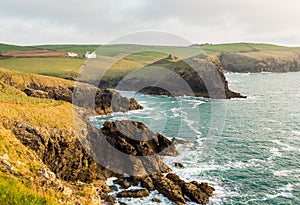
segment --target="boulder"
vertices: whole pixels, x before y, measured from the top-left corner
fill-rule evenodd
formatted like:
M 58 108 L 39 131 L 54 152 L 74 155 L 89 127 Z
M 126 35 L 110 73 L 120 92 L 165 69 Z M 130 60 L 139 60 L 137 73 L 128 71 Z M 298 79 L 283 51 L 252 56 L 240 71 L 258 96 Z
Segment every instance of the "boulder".
M 124 189 L 129 189 L 127 188 L 131 187 L 131 183 L 127 181 L 122 180 L 117 183 Z
M 186 201 L 183 195 L 181 188 L 172 181 L 166 177 L 160 174 L 157 174 L 152 176 L 152 179 L 154 183 L 155 189 L 169 199 L 177 204 L 185 204 L 186 202 Z
M 151 178 L 151 177 L 148 176 L 144 178 L 141 182 L 141 186 L 145 188 L 150 191 L 156 190 L 155 189 L 152 179 Z
M 134 189 L 132 190 L 126 190 L 118 193 L 117 196 L 117 197 L 122 198 L 140 198 L 144 197 L 149 196 L 149 191 L 146 189 Z
M 209 197 L 212 197 L 213 195 L 214 188 L 209 186 L 207 183 L 204 183 L 200 184 L 194 181 L 190 183 L 187 183 L 178 176 L 175 174 L 171 173 L 165 176 L 175 184 L 180 187 L 184 195 L 188 196 L 192 201 L 201 204 L 205 204 L 209 202 Z
M 207 204 L 209 201 L 209 196 L 205 193 L 200 190 L 197 186 L 191 183 L 185 183 L 184 188 L 184 192 L 186 196 L 187 196 L 193 201 L 200 204 Z
M 151 201 L 157 203 L 161 203 L 161 200 L 157 198 L 152 198 Z
M 210 184 L 204 182 L 202 183 L 201 184 L 195 181 L 192 181 L 191 183 L 197 186 L 200 190 L 204 192 L 210 197 L 214 196 L 214 192 L 216 190 L 212 187 L 208 185 Z
M 182 163 L 176 162 L 175 161 L 175 165 L 174 163 L 175 167 L 179 168 L 183 169 L 181 168 L 185 168 L 185 167 Z

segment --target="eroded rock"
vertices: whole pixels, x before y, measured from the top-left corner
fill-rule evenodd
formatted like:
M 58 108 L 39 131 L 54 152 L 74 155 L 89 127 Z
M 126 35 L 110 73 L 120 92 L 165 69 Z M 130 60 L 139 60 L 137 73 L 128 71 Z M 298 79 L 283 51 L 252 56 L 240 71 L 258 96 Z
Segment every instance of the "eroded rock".
M 171 180 L 164 176 L 160 174 L 156 174 L 158 175 L 153 175 L 152 178 L 154 183 L 155 189 L 165 196 L 170 200 L 176 203 L 177 204 L 185 204 L 186 202 L 185 197 L 184 199 L 183 194 L 181 188 L 177 185 Z
M 146 189 L 134 189 L 132 190 L 126 190 L 118 193 L 117 196 L 117 197 L 122 198 L 140 198 L 144 197 L 149 196 L 149 191 Z

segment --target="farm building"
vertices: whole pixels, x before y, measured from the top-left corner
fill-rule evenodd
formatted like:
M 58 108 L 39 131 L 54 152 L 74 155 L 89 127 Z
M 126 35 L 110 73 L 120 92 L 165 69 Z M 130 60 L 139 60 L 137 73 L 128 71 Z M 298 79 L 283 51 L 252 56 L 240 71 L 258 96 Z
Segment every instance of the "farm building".
M 67 52 L 67 56 L 70 57 L 78 57 L 78 54 L 74 52 Z
M 96 52 L 87 52 L 85 55 L 86 58 L 97 58 Z

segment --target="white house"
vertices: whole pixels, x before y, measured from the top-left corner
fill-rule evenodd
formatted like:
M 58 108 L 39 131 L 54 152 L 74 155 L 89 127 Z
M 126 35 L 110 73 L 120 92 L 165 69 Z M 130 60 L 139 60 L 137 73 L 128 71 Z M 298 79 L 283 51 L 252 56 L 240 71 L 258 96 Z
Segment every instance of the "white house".
M 78 57 L 78 54 L 74 52 L 67 52 L 67 56 L 70 57 Z
M 97 58 L 96 52 L 88 52 L 85 54 L 85 58 Z

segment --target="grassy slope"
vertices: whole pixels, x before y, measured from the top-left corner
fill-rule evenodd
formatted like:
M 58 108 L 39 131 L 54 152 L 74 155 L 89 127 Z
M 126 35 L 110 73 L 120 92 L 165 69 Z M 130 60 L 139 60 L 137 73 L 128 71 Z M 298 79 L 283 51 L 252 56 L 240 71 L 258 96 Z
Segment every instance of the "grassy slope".
M 44 166 L 40 159 L 36 155 L 35 153 L 26 147 L 18 140 L 16 138 L 11 131 L 3 127 L 1 123 L 10 123 L 9 120 L 14 119 L 22 120 L 29 124 L 51 124 L 59 126 L 61 122 L 56 122 L 57 120 L 55 115 L 61 115 L 60 117 L 66 117 L 66 111 L 62 116 L 60 109 L 64 109 L 65 105 L 59 105 L 52 101 L 38 101 L 38 99 L 30 98 L 26 99 L 25 95 L 13 87 L 1 83 L 0 96 L 0 117 L 1 121 L 0 126 L 0 154 L 7 154 L 9 157 L 8 162 L 14 166 L 14 173 L 10 173 L 4 167 L 0 165 L 0 204 L 5 204 L 9 205 L 11 204 L 18 205 L 29 204 L 36 205 L 57 204 L 55 198 L 60 196 L 55 193 L 46 193 L 40 190 L 38 192 L 36 186 L 30 179 L 30 177 L 35 178 L 35 174 L 37 170 Z M 19 102 L 23 100 L 23 104 Z M 51 111 L 54 111 L 53 116 Z M 8 98 L 10 96 L 14 98 Z
M 9 204 L 20 205 L 26 204 L 39 205 L 51 205 L 57 204 L 55 199 L 63 197 L 63 196 L 48 189 L 45 193 L 41 187 L 37 187 L 30 179 L 30 177 L 36 180 L 36 173 L 41 167 L 45 166 L 38 158 L 35 153 L 23 145 L 11 132 L 0 125 L 0 153 L 4 154 L 8 154 L 9 158 L 8 162 L 14 166 L 14 173 L 9 173 L 4 167 L 0 165 L 0 204 L 4 204 L 11 205 Z M 69 114 L 71 109 L 64 104 L 58 104 L 54 102 L 43 103 L 37 103 L 38 100 L 29 99 L 24 103 L 16 103 L 21 101 L 14 99 L 4 102 L 0 98 L 0 108 L 1 112 L 0 117 L 2 123 L 9 119 L 16 119 L 24 121 L 29 124 L 33 124 L 61 126 L 61 124 L 67 118 L 66 115 L 70 118 Z M 19 96 L 14 93 L 11 93 L 12 88 L 8 88 L 1 91 L 0 95 L 10 95 Z M 20 96 L 23 100 L 25 96 Z M 65 119 L 60 120 L 60 116 Z
M 85 61 L 84 59 L 74 58 L 66 58 L 60 57 L 62 58 L 12 58 L 0 60 L 0 67 L 6 68 L 23 72 L 40 74 L 65 78 L 76 78 L 76 76 L 80 68 Z
M 68 197 L 64 196 L 61 192 L 54 191 L 48 187 L 42 187 L 35 185 L 35 181 L 42 180 L 36 174 L 40 168 L 45 166 L 33 151 L 23 145 L 14 135 L 9 128 L 16 120 L 31 126 L 51 129 L 56 128 L 64 130 L 74 130 L 73 107 L 70 103 L 60 101 L 27 97 L 21 90 L 25 84 L 33 81 L 42 84 L 53 86 L 70 86 L 74 82 L 63 79 L 19 72 L 1 68 L 0 69 L 0 154 L 6 154 L 10 157 L 7 161 L 14 166 L 13 173 L 0 164 L 0 204 L 11 205 L 9 204 L 20 205 L 26 204 L 43 205 L 49 205 L 56 204 L 56 199 L 68 200 Z M 80 188 L 74 188 L 73 193 L 84 198 L 80 204 L 89 204 L 89 197 L 91 192 L 92 186 L 85 186 L 79 185 Z M 4 82 L 11 82 L 16 85 L 13 88 Z M 34 180 L 30 180 L 31 176 Z
M 27 205 L 52 205 L 59 204 L 55 202 L 55 199 L 47 195 L 36 192 L 33 188 L 27 188 L 31 186 L 30 183 L 26 183 L 26 185 L 22 183 L 15 177 L 8 177 L 1 174 L 1 171 L 0 174 L 0 204 L 5 205 L 22 205 L 26 204 Z

